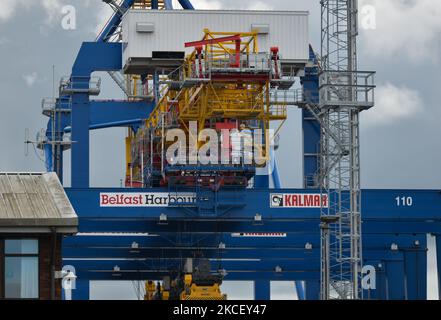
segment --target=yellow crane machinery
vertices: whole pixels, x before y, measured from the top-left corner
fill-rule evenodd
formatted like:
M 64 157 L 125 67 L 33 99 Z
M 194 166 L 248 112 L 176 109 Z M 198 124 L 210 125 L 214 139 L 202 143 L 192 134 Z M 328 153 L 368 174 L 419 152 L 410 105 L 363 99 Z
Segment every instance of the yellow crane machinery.
M 132 6 L 132 9 L 143 10 L 151 9 L 153 8 L 152 3 L 154 1 L 150 0 L 136 0 Z M 159 10 L 164 10 L 165 8 L 165 1 L 163 0 L 157 0 Z
M 190 274 L 186 274 L 184 280 L 185 287 L 181 295 L 179 300 L 227 300 L 227 296 L 221 292 L 220 285 L 219 283 L 213 283 L 210 285 L 200 285 L 197 283 L 193 282 L 193 276 Z
M 156 283 L 152 281 L 147 281 L 145 284 L 145 293 L 144 300 L 169 300 L 170 292 L 164 289 L 164 285 L 159 282 Z
M 127 145 L 127 174 L 131 182 L 127 185 L 138 187 L 147 185 L 149 180 L 156 175 L 155 186 L 168 185 L 166 170 L 167 164 L 166 151 L 173 142 L 166 141 L 166 132 L 171 129 L 180 129 L 185 132 L 187 141 L 195 141 L 199 149 L 203 144 L 197 140 L 200 132 L 205 129 L 214 129 L 222 137 L 222 129 L 239 130 L 244 126 L 251 131 L 262 130 L 261 136 L 253 141 L 254 154 L 258 155 L 252 164 L 254 168 L 265 167 L 270 157 L 271 145 L 287 117 L 287 104 L 272 102 L 271 90 L 285 82 L 294 83 L 292 79 L 283 79 L 278 47 L 273 47 L 269 53 L 259 53 L 257 40 L 258 32 L 212 32 L 206 28 L 202 40 L 184 44 L 187 48 L 194 47 L 194 51 L 186 57 L 185 62 L 180 68 L 169 73 L 167 77 L 162 77 L 157 105 L 146 121 L 145 125 L 134 134 L 130 134 L 126 141 Z M 270 131 L 270 122 L 278 122 L 279 126 L 276 130 Z M 190 123 L 197 123 L 197 133 L 193 132 L 190 127 Z M 243 183 L 236 179 L 231 183 Z
M 187 259 L 184 269 L 184 273 L 171 282 L 169 277 L 167 277 L 162 282 L 147 281 L 145 285 L 145 300 L 227 300 L 227 296 L 221 292 L 222 276 L 211 274 L 210 261 L 207 259 Z

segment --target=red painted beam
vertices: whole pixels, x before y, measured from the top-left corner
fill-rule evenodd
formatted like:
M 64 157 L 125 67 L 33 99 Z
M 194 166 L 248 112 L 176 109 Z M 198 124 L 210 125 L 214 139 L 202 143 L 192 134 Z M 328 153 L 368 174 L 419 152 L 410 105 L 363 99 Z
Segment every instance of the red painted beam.
M 191 42 L 185 43 L 185 47 L 187 48 L 190 47 L 198 47 L 208 45 L 218 44 L 219 43 L 231 41 L 237 41 L 235 42 L 241 41 L 241 39 L 240 35 L 233 35 L 235 36 L 230 36 L 226 37 L 211 39 L 204 40 Z

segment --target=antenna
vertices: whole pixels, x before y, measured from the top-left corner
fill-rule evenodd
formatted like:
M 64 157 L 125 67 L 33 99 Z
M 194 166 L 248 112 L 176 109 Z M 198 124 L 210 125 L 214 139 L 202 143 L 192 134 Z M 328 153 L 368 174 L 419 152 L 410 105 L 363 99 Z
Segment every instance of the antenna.
M 27 128 L 25 129 L 24 148 L 25 146 L 24 153 L 25 157 L 28 157 L 29 153 L 29 144 L 32 143 L 29 139 L 29 128 Z

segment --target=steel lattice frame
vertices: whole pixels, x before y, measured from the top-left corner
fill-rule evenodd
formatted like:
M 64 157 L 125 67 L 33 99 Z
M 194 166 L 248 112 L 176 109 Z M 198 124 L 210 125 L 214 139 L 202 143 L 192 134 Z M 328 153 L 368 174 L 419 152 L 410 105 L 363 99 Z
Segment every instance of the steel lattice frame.
M 357 0 L 322 0 L 322 40 L 320 88 L 320 116 L 322 128 L 321 135 L 321 164 L 320 181 L 323 194 L 328 194 L 329 200 L 327 208 L 322 208 L 321 240 L 322 244 L 321 261 L 321 299 L 360 299 L 362 291 L 360 287 L 362 252 L 361 236 L 360 187 L 359 121 L 360 107 L 357 103 L 357 50 L 356 46 L 357 28 Z

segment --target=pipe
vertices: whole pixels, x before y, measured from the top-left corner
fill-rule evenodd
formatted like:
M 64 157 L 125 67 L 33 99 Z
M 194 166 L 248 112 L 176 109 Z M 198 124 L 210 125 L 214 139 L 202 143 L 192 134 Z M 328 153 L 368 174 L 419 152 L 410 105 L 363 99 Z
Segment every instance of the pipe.
M 168 10 L 173 10 L 173 5 L 172 0 L 166 0 L 164 1 L 165 5 L 165 9 Z
M 142 124 L 145 120 L 141 119 L 131 119 L 133 120 L 120 121 L 104 123 L 95 125 L 92 125 L 88 128 L 91 130 L 101 129 L 115 127 L 121 127 L 134 125 L 138 125 Z M 68 126 L 64 128 L 64 133 L 69 133 L 73 130 L 71 126 Z
M 189 0 L 178 0 L 180 4 L 183 8 L 184 9 L 188 10 L 192 10 L 196 9 L 194 7 Z
M 57 235 L 56 228 L 52 227 L 54 228 L 51 228 L 52 234 L 52 249 L 51 266 L 50 271 L 51 269 L 50 281 L 51 287 L 50 291 L 51 301 L 55 300 L 56 296 L 55 279 L 56 264 L 57 252 Z
M 295 285 L 297 294 L 299 300 L 303 301 L 306 300 L 305 295 L 305 290 L 302 281 L 295 281 Z

